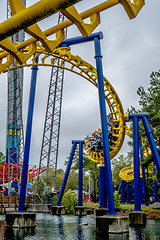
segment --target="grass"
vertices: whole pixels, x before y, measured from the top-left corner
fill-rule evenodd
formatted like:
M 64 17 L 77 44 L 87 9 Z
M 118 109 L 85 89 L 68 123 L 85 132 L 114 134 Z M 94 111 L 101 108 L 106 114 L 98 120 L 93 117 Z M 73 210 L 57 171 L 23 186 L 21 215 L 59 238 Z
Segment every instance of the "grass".
M 83 203 L 83 207 L 84 206 L 88 208 L 95 208 L 95 209 L 99 207 L 99 204 L 98 203 L 88 202 L 84 201 Z
M 128 209 L 126 210 L 134 209 L 134 204 L 120 204 L 120 207 L 118 208 L 123 209 Z M 143 211 L 150 211 L 151 210 L 151 206 L 146 206 L 142 205 L 141 208 Z
M 141 207 L 142 211 L 147 211 L 152 213 L 152 212 L 160 214 L 160 210 L 152 209 L 151 206 L 146 206 L 142 205 Z M 88 202 L 84 201 L 83 203 L 83 207 L 84 206 L 88 208 L 95 208 L 95 209 L 99 207 L 99 204 L 98 203 Z M 129 210 L 134 209 L 134 204 L 119 204 L 121 205 L 117 208 L 123 209 L 122 210 L 126 209 Z
M 160 210 L 152 209 L 150 204 L 150 206 L 146 206 L 142 205 L 141 207 L 142 211 L 147 211 L 154 212 L 152 211 L 156 212 L 155 211 L 159 213 L 160 213 Z M 120 204 L 120 207 L 119 208 L 123 210 L 124 209 L 131 210 L 129 209 L 134 209 L 134 204 Z

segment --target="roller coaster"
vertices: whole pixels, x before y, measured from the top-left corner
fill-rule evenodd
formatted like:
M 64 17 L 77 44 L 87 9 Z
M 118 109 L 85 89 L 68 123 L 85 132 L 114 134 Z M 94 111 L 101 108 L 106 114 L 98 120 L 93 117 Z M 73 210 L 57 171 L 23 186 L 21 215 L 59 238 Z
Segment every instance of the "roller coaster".
M 133 3 L 130 1 L 124 1 L 110 0 L 96 6 L 80 14 L 78 13 L 76 9 L 72 4 L 78 1 L 69 1 L 69 3 L 65 1 L 53 4 L 52 1 L 41 1 L 27 8 L 26 8 L 21 0 L 15 0 L 17 1 L 10 0 L 9 3 L 13 17 L 0 24 L 0 38 L 1 40 L 0 45 L 2 48 L 0 52 L 1 65 L 0 66 L 0 73 L 5 72 L 19 68 L 33 66 L 50 66 L 55 67 L 54 62 L 56 58 L 61 59 L 60 67 L 63 68 L 64 61 L 70 64 L 70 68 L 64 68 L 84 77 L 98 88 L 98 84 L 96 78 L 96 69 L 92 66 L 77 56 L 72 56 L 69 48 L 61 48 L 57 49 L 57 47 L 64 39 L 64 31 L 63 29 L 73 24 L 75 24 L 83 36 L 86 37 L 100 24 L 100 12 L 121 3 L 125 9 L 130 19 L 135 18 L 138 13 L 144 4 L 144 0 Z M 115 156 L 121 147 L 125 133 L 125 126 L 123 116 L 124 114 L 122 105 L 118 96 L 114 89 L 106 78 L 104 78 L 105 88 L 105 97 L 111 112 L 112 120 L 112 135 L 110 139 L 111 158 Z M 36 22 L 47 16 L 56 12 L 58 6 L 61 6 L 61 12 L 69 19 L 43 32 L 41 30 Z M 8 36 L 20 30 L 24 28 L 26 32 L 32 36 L 32 38 L 22 43 L 15 42 L 14 45 L 8 37 Z M 103 161 L 103 149 L 97 153 L 96 151 L 90 151 L 89 146 L 90 139 L 86 140 L 87 152 L 91 160 L 97 161 L 99 163 Z M 47 39 L 47 37 L 55 33 L 57 38 L 53 41 Z M 91 24 L 84 24 L 83 19 L 90 17 Z M 35 59 L 40 56 L 41 63 L 36 64 Z M 32 64 L 27 64 L 28 59 L 32 59 Z M 78 73 L 75 69 L 76 66 L 79 70 Z M 66 8 L 68 5 L 72 5 L 70 7 Z M 40 13 L 36 16 L 37 11 Z M 63 9 L 64 5 L 66 9 Z
M 4 184 L 10 182 L 12 182 L 17 183 L 18 179 L 17 180 L 18 173 L 17 164 L 12 164 L 14 163 L 10 164 L 10 166 L 7 164 L 2 164 L 2 167 L 0 169 L 0 183 Z M 30 167 L 29 166 L 28 173 L 28 178 L 27 180 L 28 182 L 31 181 L 37 176 L 38 170 L 36 166 L 37 165 Z M 21 180 L 22 174 L 22 164 L 20 164 L 19 169 L 20 180 Z M 10 175 L 11 176 L 9 180 L 8 178 L 8 175 Z M 8 170 L 9 172 L 10 170 L 10 174 L 8 174 Z
M 49 0 L 42 0 L 27 8 L 24 5 L 21 0 L 9 0 L 11 11 L 13 16 L 0 24 L 0 73 L 4 73 L 10 71 L 20 68 L 34 66 L 36 71 L 38 66 L 47 66 L 61 68 L 79 75 L 94 85 L 99 90 L 100 79 L 102 70 L 100 74 L 97 67 L 101 67 L 98 58 L 101 58 L 99 48 L 99 41 L 102 37 L 100 32 L 99 37 L 95 34 L 91 34 L 96 27 L 100 24 L 100 12 L 119 4 L 123 6 L 130 19 L 135 18 L 145 3 L 144 0 L 136 0 L 132 1 L 128 0 L 108 0 L 80 14 L 77 11 L 74 5 L 79 0 L 59 0 L 55 1 Z M 126 125 L 125 121 L 133 117 L 124 113 L 121 102 L 115 90 L 108 80 L 103 75 L 102 83 L 104 86 L 104 97 L 110 109 L 111 123 L 109 146 L 107 142 L 109 149 L 109 153 L 105 153 L 104 148 L 104 139 L 103 134 L 107 126 L 103 127 L 95 132 L 94 134 L 85 140 L 86 149 L 88 155 L 92 161 L 97 162 L 101 167 L 105 166 L 105 171 L 110 168 L 110 159 L 116 156 L 120 149 L 123 143 L 125 134 L 125 129 Z M 64 40 L 64 29 L 72 25 L 72 24 L 76 25 L 83 37 L 83 42 L 86 41 L 94 40 L 96 50 L 97 69 L 79 57 L 72 54 L 70 47 L 70 40 Z M 26 132 L 27 135 L 25 147 L 26 153 L 24 157 L 22 177 L 20 201 L 21 202 L 19 210 L 23 210 L 23 199 L 25 195 L 26 184 L 29 154 L 31 126 L 28 125 Z M 43 32 L 38 25 L 37 22 L 57 12 L 59 11 L 69 19 Z M 9 38 L 9 36 L 23 29 L 32 37 L 22 43 L 15 42 L 14 45 Z M 114 214 L 114 207 L 112 205 L 113 196 L 110 188 L 107 193 L 110 200 L 109 208 L 111 213 Z M 48 40 L 48 36 L 53 34 L 57 35 L 55 40 Z M 90 24 L 86 24 L 83 20 L 90 17 Z M 31 125 L 33 112 L 32 111 L 30 119 L 28 113 L 28 120 Z M 34 100 L 31 100 L 29 107 L 33 109 Z M 57 67 L 55 63 L 55 59 L 59 59 L 60 63 Z M 104 111 L 103 98 L 102 100 L 102 106 L 101 111 Z M 103 148 L 99 140 L 99 139 L 103 139 Z M 110 182 L 110 171 L 109 173 L 109 178 L 107 174 L 108 182 Z M 106 156 L 110 156 L 108 160 L 105 160 Z M 76 38 L 71 41 L 76 43 Z M 106 165 L 106 161 L 108 161 L 109 167 Z M 100 97 L 102 96 L 103 94 L 99 93 Z

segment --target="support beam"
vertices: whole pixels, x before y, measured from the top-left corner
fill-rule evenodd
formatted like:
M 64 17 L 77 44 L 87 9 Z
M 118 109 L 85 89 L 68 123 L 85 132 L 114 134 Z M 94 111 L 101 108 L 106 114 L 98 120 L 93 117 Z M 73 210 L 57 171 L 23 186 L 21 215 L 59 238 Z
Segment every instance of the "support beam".
M 0 40 L 2 40 L 14 34 L 19 31 L 28 27 L 48 16 L 49 16 L 74 4 L 80 0 L 42 0 L 19 12 L 10 18 L 0 24 Z M 14 0 L 10 0 L 11 3 Z
M 140 166 L 142 167 L 142 171 L 143 183 L 144 192 L 145 200 L 145 206 L 148 206 L 147 192 L 146 185 L 146 180 L 145 171 L 144 167 Z M 143 164 L 144 160 L 143 151 L 142 146 L 142 142 L 141 139 L 139 145 L 140 143 L 140 151 L 141 161 Z
M 103 72 L 102 63 L 102 59 L 100 43 L 100 39 L 96 38 L 94 38 L 95 50 L 95 55 L 97 71 L 98 84 L 99 100 L 100 107 L 101 123 L 102 131 L 103 151 L 104 155 L 105 175 L 106 185 L 107 189 L 108 205 L 109 214 L 114 215 L 115 215 L 114 197 L 113 192 L 112 174 L 111 170 L 110 153 L 109 144 L 108 133 L 106 108 L 104 91 Z
M 79 175 L 78 190 L 79 190 L 78 193 L 78 206 L 82 206 L 82 202 L 83 200 L 82 196 L 83 186 L 83 143 L 85 142 L 80 142 L 79 145 Z
M 130 182 L 127 182 L 127 204 L 130 204 Z
M 105 176 L 105 170 L 104 166 L 100 166 L 99 169 L 99 200 L 100 204 L 99 208 L 105 208 L 107 207 L 106 198 L 107 200 L 106 191 Z
M 57 202 L 56 206 L 60 206 L 61 204 L 62 199 L 65 188 L 68 178 L 72 162 L 76 148 L 77 144 L 78 143 L 74 142 L 72 148 L 70 155 L 69 162 L 68 160 L 67 168 L 65 172 L 64 178 L 62 183 L 60 191 Z
M 122 180 L 122 201 L 120 202 L 125 203 L 125 182 L 126 181 Z
M 140 185 L 140 171 L 139 154 L 139 132 L 138 123 L 138 119 L 135 115 L 133 118 L 133 150 L 134 168 L 134 193 L 135 207 L 134 211 L 141 211 L 141 207 L 140 190 L 141 192 Z
M 149 144 L 150 144 L 150 146 L 153 156 L 157 169 L 159 175 L 160 177 L 160 159 L 158 151 L 154 140 L 153 133 L 150 127 L 150 125 L 146 116 L 142 116 L 142 118 L 143 124 L 145 129 Z
M 158 187 L 157 182 L 154 178 L 154 202 L 158 202 L 158 196 L 157 191 L 158 193 Z M 154 172 L 154 177 L 156 177 L 156 172 L 155 163 L 153 164 Z
M 23 167 L 22 172 L 21 189 L 20 193 L 19 206 L 18 210 L 19 212 L 23 212 L 24 210 L 25 201 L 27 182 L 27 178 L 29 161 L 30 145 L 31 140 L 32 124 L 33 115 L 34 107 L 34 103 L 36 87 L 37 74 L 38 68 L 37 66 L 33 66 L 32 69 L 32 75 L 31 80 L 30 93 L 28 111 L 27 123 L 26 132 L 25 145 L 24 152 Z M 36 63 L 38 63 L 38 58 L 36 58 Z

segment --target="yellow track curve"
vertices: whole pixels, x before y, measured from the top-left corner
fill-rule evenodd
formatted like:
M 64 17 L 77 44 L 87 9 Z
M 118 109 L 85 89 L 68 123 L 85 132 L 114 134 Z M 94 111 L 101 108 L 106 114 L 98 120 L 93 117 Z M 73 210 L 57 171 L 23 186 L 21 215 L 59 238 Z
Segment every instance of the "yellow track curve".
M 84 78 L 90 82 L 98 88 L 97 75 L 96 68 L 91 65 L 82 59 L 78 56 L 71 55 L 70 48 L 66 47 L 55 49 L 52 54 L 48 52 L 39 44 L 34 44 L 34 46 L 26 47 L 28 48 L 23 49 L 23 52 L 28 52 L 29 55 L 33 54 L 32 48 L 34 51 L 35 55 L 32 59 L 32 63 L 25 62 L 25 64 L 20 65 L 14 60 L 15 67 L 11 66 L 9 59 L 5 64 L 1 64 L 0 72 L 6 72 L 17 68 L 28 67 L 35 65 L 36 66 L 44 66 L 59 67 L 77 74 Z M 122 145 L 124 139 L 125 133 L 125 128 L 124 113 L 122 105 L 120 100 L 115 90 L 108 80 L 104 76 L 104 84 L 105 98 L 110 110 L 111 115 L 112 119 L 112 135 L 110 143 L 110 155 L 112 159 L 119 151 Z M 87 153 L 91 160 L 96 162 L 103 165 L 103 151 L 99 153 L 94 152 L 90 152 L 90 148 L 86 148 Z M 60 66 L 54 65 L 54 61 L 58 58 L 60 59 Z M 35 60 L 39 55 L 39 62 L 40 63 L 36 64 Z M 84 141 L 87 143 L 87 140 Z M 64 65 L 65 62 L 65 67 Z
M 123 180 L 129 182 L 133 180 L 134 180 L 134 167 L 132 166 L 130 167 L 126 167 L 122 169 L 121 170 L 119 174 L 119 177 Z M 142 170 L 140 167 L 140 176 L 142 179 Z

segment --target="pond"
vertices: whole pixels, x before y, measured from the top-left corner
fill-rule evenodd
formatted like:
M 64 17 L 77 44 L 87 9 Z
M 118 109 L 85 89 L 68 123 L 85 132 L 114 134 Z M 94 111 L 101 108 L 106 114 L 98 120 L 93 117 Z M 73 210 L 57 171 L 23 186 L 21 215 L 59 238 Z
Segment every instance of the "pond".
M 0 240 L 23 240 L 21 239 L 28 240 L 78 240 L 104 240 L 102 239 L 116 240 L 160 240 L 160 221 L 151 220 L 147 220 L 147 224 L 146 224 L 145 228 L 137 228 L 129 227 L 129 233 L 125 234 L 117 234 L 119 235 L 111 234 L 108 236 L 97 236 L 95 227 L 96 223 L 93 215 L 89 215 L 82 217 L 75 216 L 71 215 L 55 216 L 48 214 L 42 214 L 38 213 L 36 216 L 36 229 L 15 229 L 5 230 L 5 220 L 4 222 L 5 216 L 0 214 Z M 87 221 L 88 225 L 82 225 Z

